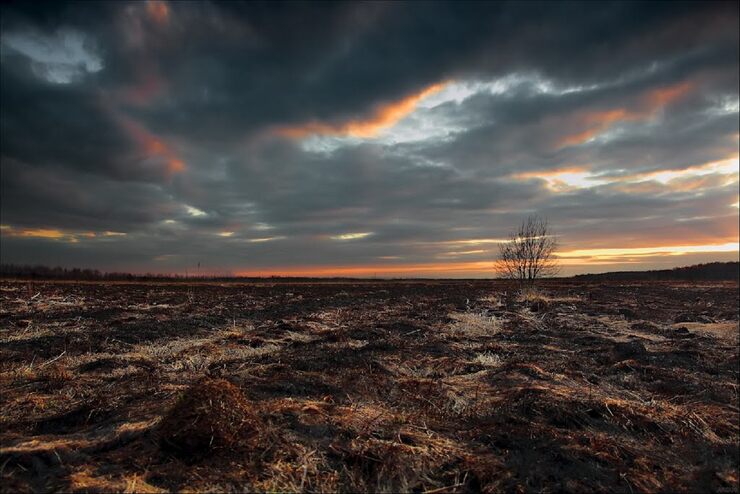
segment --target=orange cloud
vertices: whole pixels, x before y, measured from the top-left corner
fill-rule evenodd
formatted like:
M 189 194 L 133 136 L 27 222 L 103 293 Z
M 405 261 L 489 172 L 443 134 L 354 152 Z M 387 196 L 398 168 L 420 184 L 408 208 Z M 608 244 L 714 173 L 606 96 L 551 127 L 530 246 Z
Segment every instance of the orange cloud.
M 584 129 L 579 132 L 565 137 L 558 142 L 558 147 L 574 146 L 582 144 L 602 133 L 614 124 L 618 122 L 643 120 L 651 117 L 668 105 L 684 97 L 695 87 L 690 81 L 677 84 L 652 90 L 645 93 L 639 98 L 635 108 L 617 108 L 600 111 L 584 112 L 576 116 L 576 123 Z
M 147 130 L 132 119 L 118 112 L 113 112 L 114 117 L 136 143 L 147 157 L 158 157 L 163 159 L 165 163 L 167 174 L 170 176 L 182 172 L 186 169 L 186 165 L 184 161 L 177 156 L 173 149 L 158 137 Z
M 169 20 L 169 7 L 166 2 L 159 0 L 148 0 L 146 5 L 148 14 L 150 18 L 159 24 L 166 24 Z
M 342 124 L 334 125 L 315 121 L 296 126 L 280 127 L 275 131 L 277 135 L 296 139 L 314 135 L 349 136 L 363 138 L 375 137 L 382 129 L 390 127 L 415 110 L 419 102 L 425 98 L 442 90 L 448 83 L 444 82 L 431 85 L 416 93 L 397 101 L 382 105 L 376 108 L 370 118 L 363 120 L 351 120 Z
M 635 115 L 624 109 L 615 109 L 606 111 L 586 113 L 580 117 L 581 121 L 587 128 L 581 132 L 568 136 L 560 141 L 558 145 L 560 147 L 572 146 L 581 144 L 593 138 L 607 129 L 613 124 L 620 121 L 635 119 Z
M 658 109 L 670 104 L 686 95 L 694 88 L 694 84 L 688 81 L 664 88 L 660 88 L 650 91 L 644 98 L 646 106 L 652 110 Z
M 716 187 L 729 186 L 739 181 L 738 155 L 734 154 L 722 160 L 710 162 L 679 169 L 669 169 L 651 172 L 614 176 L 595 173 L 585 167 L 577 167 L 519 173 L 510 175 L 511 179 L 520 180 L 539 179 L 544 180 L 549 188 L 556 192 L 570 191 L 574 189 L 591 187 L 608 184 L 618 191 L 633 194 L 655 194 L 665 192 L 689 192 Z
M 59 230 L 55 229 L 30 229 L 16 230 L 10 229 L 6 234 L 12 237 L 30 237 L 35 238 L 58 239 L 62 238 L 66 235 Z
M 165 79 L 160 76 L 155 68 L 150 67 L 151 63 L 147 63 L 141 62 L 142 67 L 137 70 L 137 80 L 135 84 L 122 90 L 120 96 L 126 103 L 137 106 L 144 106 L 150 103 L 164 92 L 167 86 Z
M 3 236 L 10 238 L 31 238 L 57 240 L 72 243 L 77 243 L 80 238 L 92 239 L 101 236 L 105 237 L 118 236 L 125 236 L 125 233 L 108 231 L 101 234 L 97 234 L 91 231 L 73 232 L 75 231 L 65 231 L 53 228 L 23 228 L 19 229 L 8 225 L 0 225 L 0 229 Z

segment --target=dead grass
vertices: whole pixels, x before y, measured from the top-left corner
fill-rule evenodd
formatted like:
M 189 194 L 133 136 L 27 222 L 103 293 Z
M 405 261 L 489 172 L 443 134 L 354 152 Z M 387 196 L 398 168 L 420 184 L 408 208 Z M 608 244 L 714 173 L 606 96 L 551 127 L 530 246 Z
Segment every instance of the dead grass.
M 580 296 L 566 295 L 558 295 L 550 293 L 540 288 L 533 287 L 531 288 L 525 288 L 516 293 L 516 301 L 520 303 L 530 304 L 539 301 L 543 301 L 547 303 L 555 303 L 578 302 L 582 300 Z
M 24 290 L 0 290 L 0 305 L 7 322 L 0 331 L 0 479 L 6 491 L 123 492 L 576 492 L 737 491 L 739 424 L 736 344 L 725 336 L 733 330 L 726 315 L 736 308 L 736 287 L 702 288 L 701 297 L 711 303 L 696 309 L 698 295 L 691 287 L 647 286 L 629 288 L 547 284 L 547 291 L 520 300 L 492 290 L 489 282 L 429 283 L 231 286 L 198 286 L 195 298 L 182 286 L 37 285 L 26 299 Z M 672 326 L 677 313 L 710 315 L 727 326 L 687 323 L 684 331 Z M 532 300 L 547 300 L 544 310 L 532 311 Z
M 501 328 L 501 322 L 494 316 L 489 316 L 477 313 L 468 312 L 462 313 L 455 313 L 448 315 L 453 322 L 444 330 L 449 334 L 453 336 L 459 336 L 475 338 L 495 335 Z
M 475 359 L 473 359 L 473 362 L 478 363 L 486 367 L 497 367 L 502 364 L 502 360 L 500 356 L 489 352 L 486 352 L 476 355 Z

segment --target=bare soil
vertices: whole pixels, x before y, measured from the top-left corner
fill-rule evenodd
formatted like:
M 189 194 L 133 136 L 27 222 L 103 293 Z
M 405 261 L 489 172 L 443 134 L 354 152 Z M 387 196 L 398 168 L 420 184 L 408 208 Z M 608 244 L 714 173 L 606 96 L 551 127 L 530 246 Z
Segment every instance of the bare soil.
M 599 284 L 576 282 L 545 283 L 539 292 L 522 296 L 506 284 L 478 281 L 211 284 L 24 282 L 2 281 L 0 285 L 0 487 L 3 492 L 329 491 L 498 492 L 608 491 L 621 492 L 737 492 L 740 455 L 738 284 L 657 283 Z

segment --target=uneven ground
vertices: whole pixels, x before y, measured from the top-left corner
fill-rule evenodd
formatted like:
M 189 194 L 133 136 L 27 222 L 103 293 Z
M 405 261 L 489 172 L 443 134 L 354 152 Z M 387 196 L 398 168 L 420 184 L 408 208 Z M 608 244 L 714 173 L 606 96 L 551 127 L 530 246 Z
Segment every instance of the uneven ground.
M 458 492 L 505 491 L 737 492 L 739 459 L 738 356 L 738 284 L 589 284 L 568 282 L 545 284 L 542 295 L 518 299 L 509 287 L 489 282 L 396 282 L 216 285 L 35 283 L 0 281 L 0 490 L 7 491 L 376 491 Z

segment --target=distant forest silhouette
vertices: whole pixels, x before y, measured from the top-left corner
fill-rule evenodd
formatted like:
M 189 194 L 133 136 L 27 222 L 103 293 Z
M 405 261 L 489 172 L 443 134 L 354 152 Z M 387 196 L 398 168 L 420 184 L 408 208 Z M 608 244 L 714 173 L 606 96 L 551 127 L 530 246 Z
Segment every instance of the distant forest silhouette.
M 187 276 L 175 274 L 135 274 L 120 272 L 104 272 L 94 269 L 51 267 L 39 265 L 0 264 L 0 278 L 8 279 L 106 281 L 182 281 L 203 280 L 219 282 L 258 279 L 290 280 L 295 279 L 310 279 L 305 277 L 286 277 L 278 276 L 252 277 L 193 275 Z M 586 281 L 602 281 L 659 280 L 712 281 L 736 281 L 740 279 L 740 262 L 712 262 L 708 263 L 662 270 L 609 272 L 608 273 L 575 275 L 571 279 Z M 357 279 L 342 277 L 322 278 L 323 279 Z
M 576 275 L 574 279 L 590 281 L 595 280 L 614 281 L 637 280 L 658 280 L 713 281 L 736 281 L 740 279 L 740 262 L 712 262 L 708 263 L 662 270 L 638 271 L 626 271 Z

